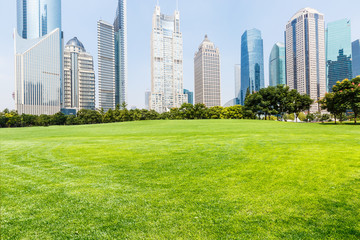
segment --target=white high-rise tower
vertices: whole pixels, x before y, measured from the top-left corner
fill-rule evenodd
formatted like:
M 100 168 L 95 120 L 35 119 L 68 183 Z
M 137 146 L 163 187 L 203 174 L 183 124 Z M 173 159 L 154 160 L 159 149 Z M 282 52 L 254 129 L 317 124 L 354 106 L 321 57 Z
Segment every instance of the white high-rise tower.
M 114 26 L 104 21 L 100 20 L 98 23 L 98 70 L 99 92 L 99 107 L 104 109 L 105 112 L 111 109 L 115 109 L 115 58 L 114 35 Z
M 287 82 L 290 88 L 298 90 L 302 94 L 308 94 L 315 102 L 325 95 L 326 89 L 326 73 L 325 50 L 325 32 L 324 15 L 313 9 L 309 8 L 304 8 L 295 14 L 290 20 L 286 26 L 285 38 L 286 42 L 286 64 Z M 311 107 L 310 111 L 315 112 L 320 111 L 320 107 L 316 102 Z
M 151 86 L 150 109 L 161 113 L 169 110 L 174 107 L 180 107 L 182 104 L 187 102 L 187 95 L 183 93 L 183 44 L 182 35 L 180 31 L 180 12 L 176 10 L 173 16 L 169 16 L 161 14 L 160 7 L 156 6 L 153 16 L 151 40 Z

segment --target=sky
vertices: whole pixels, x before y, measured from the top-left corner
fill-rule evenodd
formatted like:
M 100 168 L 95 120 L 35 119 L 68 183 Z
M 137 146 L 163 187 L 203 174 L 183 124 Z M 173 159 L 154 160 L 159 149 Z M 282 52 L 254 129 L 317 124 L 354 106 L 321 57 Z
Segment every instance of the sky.
M 240 53 L 241 35 L 248 29 L 257 28 L 262 31 L 264 44 L 265 81 L 269 82 L 268 65 L 270 51 L 276 42 L 284 42 L 284 33 L 285 27 L 290 18 L 299 10 L 305 7 L 311 7 L 324 14 L 326 23 L 345 18 L 352 19 L 352 40 L 360 39 L 360 0 L 345 0 L 341 1 L 329 0 L 269 0 L 179 0 L 179 7 L 184 45 L 184 88 L 194 91 L 194 55 L 206 33 L 220 50 L 221 64 L 221 77 L 222 99 L 223 104 L 235 97 L 234 65 L 240 63 Z M 150 68 L 150 38 L 152 27 L 152 16 L 157 0 L 128 0 L 128 105 L 143 108 L 145 104 L 145 91 L 151 87 Z M 65 43 L 75 36 L 83 43 L 87 51 L 94 55 L 95 65 L 95 70 L 97 73 L 97 21 L 101 19 L 112 23 L 114 19 L 118 0 L 62 0 L 62 25 Z M 15 108 L 12 96 L 15 87 L 14 74 L 14 49 L 13 32 L 16 25 L 16 0 L 0 0 L 0 110 L 7 108 L 11 109 Z M 163 14 L 172 15 L 176 9 L 176 0 L 158 0 Z

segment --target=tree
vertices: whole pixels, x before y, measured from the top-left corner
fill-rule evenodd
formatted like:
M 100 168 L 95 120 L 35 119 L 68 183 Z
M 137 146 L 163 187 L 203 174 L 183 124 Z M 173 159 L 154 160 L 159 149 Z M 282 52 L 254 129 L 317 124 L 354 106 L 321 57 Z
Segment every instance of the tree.
M 49 115 L 41 114 L 43 115 L 40 115 L 37 119 L 37 125 L 40 126 L 49 126 L 51 123 L 51 119 Z
M 109 109 L 105 114 L 103 117 L 103 123 L 110 123 L 115 122 L 115 118 L 114 113 L 112 109 Z
M 67 116 L 61 112 L 59 112 L 57 113 L 52 116 L 51 117 L 51 124 L 54 125 L 65 125 L 67 118 Z
M 337 82 L 337 83 L 333 88 L 333 92 L 338 95 L 342 105 L 343 103 L 347 108 L 348 110 L 352 110 L 354 113 L 355 120 L 355 124 L 357 124 L 357 119 L 359 115 L 360 111 L 360 77 L 358 77 L 351 80 L 346 79 L 341 82 Z
M 194 119 L 195 117 L 195 110 L 193 105 L 189 103 L 183 103 L 179 110 L 181 112 L 184 119 Z
M 208 110 L 205 105 L 201 103 L 198 103 L 194 105 L 194 119 L 206 119 L 207 115 L 207 112 Z
M 289 94 L 291 101 L 291 103 L 289 109 L 291 112 L 296 114 L 296 122 L 299 115 L 299 113 L 310 109 L 311 104 L 315 101 L 311 99 L 310 96 L 305 94 L 305 95 L 300 94 L 297 90 L 293 89 L 294 90 L 291 90 Z
M 226 119 L 243 119 L 244 115 L 243 111 L 243 107 L 240 105 L 236 105 L 234 106 L 228 107 L 224 109 L 223 114 Z
M 347 107 L 342 98 L 340 94 L 333 92 L 331 93 L 327 93 L 319 102 L 321 106 L 322 109 L 327 111 L 333 115 L 335 120 L 335 124 L 337 123 L 337 119 L 341 117 L 340 116 L 346 112 Z
M 207 118 L 210 119 L 222 119 L 226 118 L 224 116 L 224 108 L 220 106 L 216 106 L 209 108 L 207 112 Z
M 103 118 L 101 114 L 98 112 L 94 110 L 85 109 L 81 109 L 77 114 L 78 120 L 80 124 L 93 124 L 102 123 Z

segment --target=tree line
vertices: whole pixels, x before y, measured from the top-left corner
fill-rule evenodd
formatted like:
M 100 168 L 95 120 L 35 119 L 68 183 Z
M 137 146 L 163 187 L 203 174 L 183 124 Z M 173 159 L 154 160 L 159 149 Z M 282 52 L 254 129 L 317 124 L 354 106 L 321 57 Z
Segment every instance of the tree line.
M 53 115 L 35 115 L 23 114 L 19 115 L 16 111 L 10 111 L 6 109 L 2 112 L 0 112 L 0 127 L 21 127 L 40 126 L 63 125 L 76 125 L 95 124 L 121 122 L 149 120 L 176 120 L 199 119 L 233 119 L 254 118 L 253 114 L 244 114 L 242 106 L 222 107 L 214 107 L 208 108 L 203 104 L 196 104 L 194 105 L 186 103 L 179 108 L 174 108 L 167 112 L 161 114 L 153 110 L 138 109 L 132 110 L 127 109 L 127 105 L 125 103 L 116 107 L 115 110 L 109 109 L 106 113 L 103 109 L 97 110 L 93 110 L 83 109 L 78 111 L 76 115 L 66 115 L 60 112 Z
M 335 121 L 338 119 L 342 120 L 346 119 L 346 112 L 357 123 L 360 111 L 360 76 L 351 80 L 346 79 L 341 82 L 340 81 L 332 88 L 333 92 L 327 94 L 316 103 L 319 103 L 321 109 L 327 112 L 327 113 L 321 113 L 320 111 L 316 113 L 310 113 L 310 107 L 314 102 L 309 95 L 301 94 L 296 90 L 291 90 L 287 85 L 279 85 L 275 87 L 271 87 L 264 88 L 257 92 L 250 93 L 248 89 L 246 96 L 244 110 L 249 111 L 256 115 L 261 119 L 264 115 L 263 119 L 271 119 L 272 116 L 278 119 L 286 120 L 287 117 L 292 114 L 296 116 L 296 121 L 299 116 L 303 116 L 305 111 L 307 113 L 306 117 L 302 117 L 301 121 L 324 121 L 331 120 L 331 117 L 328 113 L 332 114 Z
M 106 112 L 102 109 L 98 110 L 91 110 L 83 109 L 78 111 L 76 115 L 71 115 L 67 116 L 60 112 L 53 115 L 35 115 L 23 114 L 19 115 L 16 111 L 10 111 L 7 109 L 0 113 L 0 127 L 20 127 L 39 126 L 62 125 L 74 125 L 95 124 L 132 121 L 151 120 L 173 120 L 208 119 L 266 119 L 276 120 L 299 119 L 302 121 L 326 121 L 331 119 L 330 114 L 323 114 L 319 113 L 311 114 L 309 112 L 310 106 L 315 102 L 307 95 L 302 95 L 296 90 L 291 90 L 287 85 L 279 85 L 277 86 L 264 88 L 257 92 L 252 93 L 248 90 L 246 94 L 245 105 L 243 106 L 238 105 L 230 107 L 224 107 L 218 106 L 209 108 L 202 104 L 191 104 L 185 103 L 179 108 L 172 108 L 169 112 L 159 113 L 153 110 L 138 109 L 132 110 L 127 109 L 126 103 L 119 105 L 113 110 L 111 109 Z M 353 112 L 356 125 L 360 110 L 360 76 L 351 80 L 346 79 L 333 86 L 333 92 L 326 94 L 324 98 L 318 101 L 322 109 L 332 114 L 335 119 L 335 124 L 337 119 L 343 120 L 346 112 Z M 303 112 L 308 112 L 307 116 Z

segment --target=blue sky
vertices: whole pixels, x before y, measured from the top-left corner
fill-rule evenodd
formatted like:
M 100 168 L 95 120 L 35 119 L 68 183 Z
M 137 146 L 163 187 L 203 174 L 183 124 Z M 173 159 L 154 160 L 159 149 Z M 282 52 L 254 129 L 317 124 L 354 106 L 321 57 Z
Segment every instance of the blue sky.
M 325 21 L 328 22 L 350 17 L 352 24 L 352 40 L 360 39 L 360 0 L 331 1 L 327 0 L 274 0 L 270 1 L 264 0 L 179 0 L 179 8 L 181 16 L 181 29 L 184 41 L 184 87 L 193 91 L 193 60 L 194 54 L 206 34 L 219 47 L 221 55 L 222 104 L 234 97 L 234 64 L 240 63 L 240 41 L 242 33 L 247 29 L 256 28 L 261 29 L 264 42 L 265 78 L 268 83 L 268 59 L 272 46 L 279 41 L 283 42 L 285 25 L 290 18 L 300 9 L 306 7 L 313 7 L 325 15 Z M 128 0 L 128 67 L 129 74 L 128 93 L 129 97 L 128 101 L 130 106 L 144 107 L 144 91 L 150 87 L 150 39 L 152 14 L 157 0 Z M 101 19 L 112 23 L 115 15 L 117 0 L 62 0 L 62 20 L 65 42 L 76 35 L 83 43 L 87 51 L 91 53 L 94 57 L 97 71 L 97 20 Z M 16 0 L 0 0 L 0 109 L 8 108 L 13 109 L 15 104 L 11 97 L 14 90 L 14 73 L 13 30 L 16 26 Z M 159 0 L 163 13 L 172 14 L 176 7 L 176 0 Z

